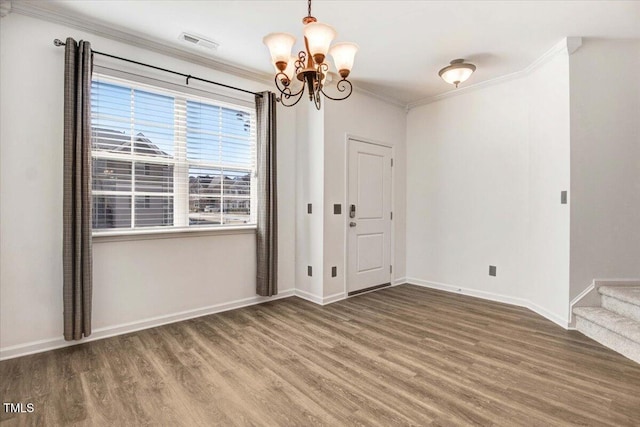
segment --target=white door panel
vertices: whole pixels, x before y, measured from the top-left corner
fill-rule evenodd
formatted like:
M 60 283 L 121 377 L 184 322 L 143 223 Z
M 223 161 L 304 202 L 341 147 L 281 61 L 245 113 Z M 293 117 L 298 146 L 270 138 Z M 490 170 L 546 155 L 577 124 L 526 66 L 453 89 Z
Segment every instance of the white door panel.
M 390 262 L 391 249 L 391 148 L 349 140 L 348 181 L 348 264 L 347 291 L 352 292 L 391 282 Z
M 379 155 L 375 155 L 359 152 L 357 155 L 358 163 L 357 167 L 358 173 L 357 203 L 356 204 L 359 211 L 359 218 L 366 219 L 383 219 L 384 202 L 383 198 L 384 194 L 384 170 L 383 165 L 384 157 Z
M 370 271 L 376 269 L 380 269 L 384 267 L 384 236 L 381 232 L 377 234 L 363 235 L 357 235 L 357 254 L 358 258 L 357 267 L 357 272 L 360 273 Z

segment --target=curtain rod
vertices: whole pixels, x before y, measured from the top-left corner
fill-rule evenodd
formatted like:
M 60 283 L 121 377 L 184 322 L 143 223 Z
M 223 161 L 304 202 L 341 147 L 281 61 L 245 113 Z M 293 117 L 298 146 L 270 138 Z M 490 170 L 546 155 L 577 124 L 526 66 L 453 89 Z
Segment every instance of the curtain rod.
M 190 79 L 195 80 L 216 85 L 261 97 L 263 94 L 254 92 L 244 89 L 209 80 L 201 78 L 175 71 L 140 62 L 93 50 L 92 53 L 135 64 L 138 65 L 181 76 L 186 78 L 186 84 L 188 85 Z M 58 47 L 67 45 L 67 44 L 59 39 L 54 39 L 53 44 Z

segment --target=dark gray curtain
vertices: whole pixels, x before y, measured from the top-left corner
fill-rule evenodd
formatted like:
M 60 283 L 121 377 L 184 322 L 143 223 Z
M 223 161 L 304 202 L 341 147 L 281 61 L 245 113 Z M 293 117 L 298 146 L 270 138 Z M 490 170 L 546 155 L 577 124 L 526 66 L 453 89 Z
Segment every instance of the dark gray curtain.
M 256 97 L 257 125 L 257 176 L 258 186 L 257 241 L 257 285 L 256 294 L 263 296 L 277 295 L 277 254 L 278 250 L 277 225 L 277 211 L 276 124 L 276 97 L 274 93 L 266 91 Z
M 64 93 L 64 147 L 63 212 L 63 270 L 64 336 L 65 340 L 78 340 L 91 334 L 92 277 L 91 152 L 91 132 L 90 101 L 91 81 L 93 61 L 90 43 L 82 41 L 78 43 L 72 38 L 67 38 L 65 50 Z

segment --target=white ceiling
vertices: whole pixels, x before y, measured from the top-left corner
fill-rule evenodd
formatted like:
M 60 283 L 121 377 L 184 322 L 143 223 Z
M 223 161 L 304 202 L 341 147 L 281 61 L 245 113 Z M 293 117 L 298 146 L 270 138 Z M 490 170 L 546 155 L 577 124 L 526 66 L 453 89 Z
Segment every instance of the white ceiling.
M 404 104 L 412 103 L 454 89 L 438 77 L 438 70 L 456 58 L 464 58 L 477 65 L 477 70 L 464 85 L 471 85 L 522 70 L 566 36 L 602 38 L 640 38 L 640 1 L 344 1 L 314 0 L 312 13 L 320 21 L 333 25 L 338 32 L 338 41 L 353 41 L 360 45 L 351 79 L 354 85 L 376 92 Z M 262 43 L 262 37 L 271 32 L 290 32 L 298 37 L 297 48 L 301 49 L 302 19 L 307 13 L 307 1 L 82 1 L 54 0 L 47 2 L 32 2 L 69 18 L 106 25 L 118 30 L 264 74 L 272 72 L 268 51 Z M 217 41 L 221 45 L 216 52 L 201 50 L 177 40 L 181 32 L 194 33 Z

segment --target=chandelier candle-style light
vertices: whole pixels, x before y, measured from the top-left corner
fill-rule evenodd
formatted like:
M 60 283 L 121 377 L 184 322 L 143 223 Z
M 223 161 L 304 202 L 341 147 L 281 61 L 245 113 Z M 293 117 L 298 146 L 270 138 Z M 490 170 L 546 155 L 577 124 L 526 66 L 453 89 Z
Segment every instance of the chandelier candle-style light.
M 288 33 L 271 33 L 263 38 L 263 42 L 269 49 L 272 61 L 276 71 L 275 84 L 281 95 L 278 100 L 285 106 L 289 107 L 297 104 L 307 88 L 309 92 L 309 98 L 319 111 L 321 107 L 321 94 L 332 100 L 343 100 L 349 97 L 353 90 L 352 84 L 347 78 L 351 72 L 358 47 L 355 43 L 342 42 L 330 45 L 337 34 L 334 28 L 329 25 L 318 22 L 316 18 L 311 15 L 311 0 L 308 0 L 308 15 L 303 18 L 305 50 L 298 53 L 297 57 L 291 57 L 291 50 L 296 40 L 294 36 Z M 341 78 L 336 85 L 337 89 L 340 94 L 334 97 L 328 95 L 324 90 L 329 69 L 329 65 L 325 61 L 327 53 L 331 55 L 337 71 Z M 299 89 L 293 89 L 294 83 L 294 77 L 303 84 Z
M 467 80 L 476 69 L 476 66 L 472 64 L 464 62 L 464 59 L 455 59 L 450 62 L 450 65 L 444 68 L 439 71 L 439 76 L 446 82 L 453 85 L 457 88 L 459 84 Z

